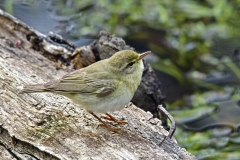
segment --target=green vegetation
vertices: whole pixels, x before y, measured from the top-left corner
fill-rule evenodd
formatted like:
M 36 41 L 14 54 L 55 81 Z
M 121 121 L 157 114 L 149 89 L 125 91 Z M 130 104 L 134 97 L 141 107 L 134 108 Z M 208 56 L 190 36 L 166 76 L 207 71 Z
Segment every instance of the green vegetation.
M 194 71 L 207 72 L 216 67 L 208 62 L 204 66 L 202 56 L 210 53 L 210 47 L 214 42 L 215 39 L 223 39 L 228 38 L 234 34 L 238 34 L 238 27 L 239 1 L 233 1 L 221 0 L 223 1 L 207 0 L 203 1 L 181 0 L 177 1 L 173 0 L 160 0 L 147 1 L 143 0 L 133 1 L 109 0 L 101 0 L 97 1 L 91 0 L 76 0 L 66 8 L 66 1 L 56 1 L 53 6 L 56 6 L 57 14 L 64 15 L 69 15 L 79 28 L 69 33 L 74 37 L 79 37 L 85 35 L 92 36 L 96 36 L 100 30 L 104 30 L 125 38 L 135 40 L 143 40 L 150 49 L 159 56 L 158 62 L 152 64 L 153 67 L 174 77 L 181 83 L 203 85 L 205 88 L 210 86 L 198 83 L 186 75 Z M 218 65 L 216 69 L 223 69 Z

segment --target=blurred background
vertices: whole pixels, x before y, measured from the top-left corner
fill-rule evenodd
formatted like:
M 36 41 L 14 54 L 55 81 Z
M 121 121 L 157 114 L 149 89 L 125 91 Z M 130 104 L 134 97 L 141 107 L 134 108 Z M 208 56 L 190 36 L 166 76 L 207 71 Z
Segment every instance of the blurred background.
M 13 15 L 37 30 L 45 34 L 52 31 L 62 36 L 79 47 L 83 45 L 87 45 L 95 39 L 101 29 L 123 38 L 126 42 L 140 52 L 150 50 L 154 53 L 147 57 L 147 60 L 155 70 L 162 85 L 162 91 L 165 96 L 168 109 L 177 122 L 177 129 L 175 136 L 180 146 L 185 148 L 199 159 L 204 160 L 240 160 L 240 88 L 239 84 L 240 72 L 240 0 L 166 0 L 152 0 L 150 1 L 142 0 L 60 0 L 0 0 L 0 8 Z

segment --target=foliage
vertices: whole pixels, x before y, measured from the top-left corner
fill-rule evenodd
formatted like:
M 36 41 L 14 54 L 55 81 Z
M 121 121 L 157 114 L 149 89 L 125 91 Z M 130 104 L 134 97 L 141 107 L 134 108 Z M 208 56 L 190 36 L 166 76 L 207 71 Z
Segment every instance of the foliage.
M 232 34 L 238 33 L 236 28 L 239 26 L 236 20 L 238 13 L 238 1 L 230 1 L 224 0 L 220 1 L 208 0 L 203 1 L 181 0 L 177 1 L 173 0 L 154 0 L 150 1 L 140 0 L 131 1 L 109 0 L 101 0 L 97 1 L 91 0 L 74 0 L 72 4 L 65 5 L 67 1 L 57 1 L 52 5 L 57 7 L 57 13 L 71 16 L 72 20 L 74 20 L 77 26 L 76 29 L 71 31 L 71 35 L 78 37 L 81 35 L 97 35 L 100 30 L 106 30 L 119 36 L 131 39 L 144 39 L 147 46 L 154 52 L 159 55 L 159 59 L 157 63 L 153 63 L 152 66 L 156 69 L 160 70 L 176 78 L 179 82 L 183 83 L 187 82 L 185 74 L 189 72 L 197 70 L 202 71 L 206 71 L 213 67 L 210 65 L 203 65 L 200 59 L 201 55 L 210 53 L 209 47 L 212 45 L 214 39 L 219 38 L 227 38 Z

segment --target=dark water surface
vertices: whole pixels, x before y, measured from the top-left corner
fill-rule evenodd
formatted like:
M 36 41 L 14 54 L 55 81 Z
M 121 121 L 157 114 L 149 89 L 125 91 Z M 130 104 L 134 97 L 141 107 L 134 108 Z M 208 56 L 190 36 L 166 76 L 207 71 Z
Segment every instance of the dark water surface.
M 29 3 L 23 1 L 15 0 L 13 2 L 11 7 L 7 7 L 6 2 L 10 3 L 9 0 L 0 0 L 0 8 L 5 11 L 9 13 L 19 19 L 23 22 L 39 31 L 44 34 L 49 34 L 47 33 L 51 31 L 60 35 L 67 39 L 71 42 L 77 46 L 81 46 L 86 45 L 92 42 L 94 40 L 91 38 L 85 37 L 77 38 L 79 39 L 74 39 L 68 35 L 68 33 L 72 26 L 74 26 L 73 22 L 71 21 L 69 17 L 59 16 L 56 15 L 52 7 L 52 2 L 50 1 L 43 0 L 39 0 L 35 2 Z

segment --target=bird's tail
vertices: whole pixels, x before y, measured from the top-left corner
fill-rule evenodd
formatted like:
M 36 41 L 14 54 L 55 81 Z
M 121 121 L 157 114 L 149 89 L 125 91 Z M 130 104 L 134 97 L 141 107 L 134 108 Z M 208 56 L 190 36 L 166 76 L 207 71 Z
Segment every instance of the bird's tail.
M 28 85 L 24 86 L 24 88 L 19 92 L 20 94 L 22 93 L 26 93 L 41 92 L 45 92 L 46 90 L 45 91 L 46 87 L 45 89 L 44 84 L 36 84 L 34 85 Z

